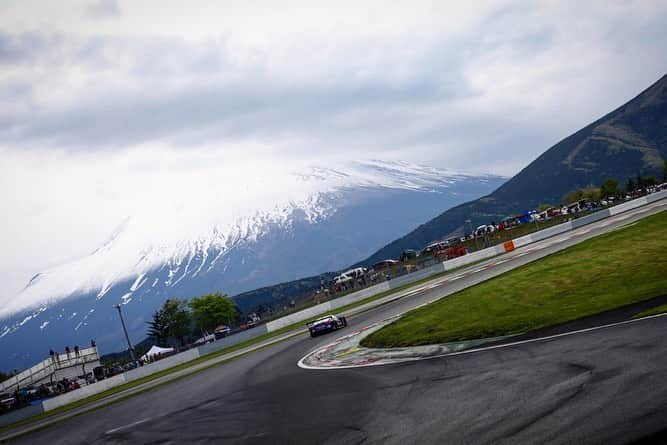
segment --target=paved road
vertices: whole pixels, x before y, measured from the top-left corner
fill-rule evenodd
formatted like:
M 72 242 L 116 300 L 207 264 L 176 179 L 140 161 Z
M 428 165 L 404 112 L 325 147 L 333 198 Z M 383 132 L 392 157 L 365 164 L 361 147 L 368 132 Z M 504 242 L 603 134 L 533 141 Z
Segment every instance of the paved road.
M 314 340 L 303 335 L 108 406 L 78 416 L 20 438 L 15 443 L 37 444 L 108 443 L 383 443 L 628 443 L 656 433 L 666 440 L 667 414 L 667 316 L 584 334 L 455 357 L 397 365 L 347 370 L 309 371 L 298 368 L 295 363 L 310 350 L 334 339 L 328 335 Z M 547 241 L 500 258 L 512 258 L 454 281 L 350 318 L 350 329 L 358 328 L 418 305 L 454 288 L 468 286 L 502 270 L 514 268 L 560 247 Z M 614 228 L 618 222 L 586 229 L 585 238 Z M 562 244 L 576 243 L 577 239 L 558 238 Z

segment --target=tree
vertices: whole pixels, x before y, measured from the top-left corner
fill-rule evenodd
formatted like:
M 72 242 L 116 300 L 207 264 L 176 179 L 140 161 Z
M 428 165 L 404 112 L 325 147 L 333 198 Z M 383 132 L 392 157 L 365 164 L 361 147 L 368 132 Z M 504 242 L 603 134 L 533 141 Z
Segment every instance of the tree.
M 214 331 L 216 327 L 223 323 L 230 324 L 234 321 L 238 312 L 238 309 L 232 300 L 225 295 L 219 293 L 215 293 L 193 298 L 189 303 L 195 323 L 199 329 L 206 332 L 210 332 Z
M 539 211 L 542 212 L 549 209 L 553 207 L 549 204 L 540 204 L 538 208 Z
M 634 180 L 630 177 L 627 179 L 626 186 L 626 192 L 630 193 L 634 192 L 634 191 L 636 187 Z
M 166 300 L 163 304 L 162 308 L 154 313 L 151 321 L 148 322 L 149 328 L 148 335 L 159 345 L 164 346 L 168 344 L 170 339 L 174 339 L 181 346 L 185 344 L 185 339 L 190 332 L 191 318 L 186 302 L 176 298 Z
M 134 349 L 136 356 L 140 357 L 144 355 L 147 351 L 148 352 L 144 347 L 138 344 L 134 346 Z
M 602 192 L 600 188 L 595 187 L 591 186 L 585 187 L 587 188 L 582 189 L 582 198 L 591 201 L 600 201 Z
M 580 200 L 585 199 L 592 201 L 599 201 L 601 197 L 601 189 L 591 186 L 589 186 L 582 189 L 578 189 L 567 194 L 562 198 L 562 204 L 569 204 L 574 203 Z
M 177 298 L 173 298 L 165 301 L 161 310 L 162 316 L 162 320 L 165 325 L 168 336 L 177 340 L 182 345 L 184 345 L 186 336 L 190 333 L 191 317 L 186 301 Z
M 602 197 L 617 196 L 618 194 L 618 188 L 619 182 L 615 179 L 609 178 L 604 180 L 601 186 Z
M 644 185 L 648 187 L 657 185 L 657 180 L 654 175 L 650 175 L 642 178 Z
M 563 197 L 561 201 L 565 205 L 573 203 L 579 201 L 583 196 L 582 190 L 581 189 L 577 189 L 577 190 L 570 192 Z
M 169 335 L 168 331 L 168 327 L 165 322 L 161 310 L 157 310 L 153 315 L 151 321 L 147 322 L 149 326 L 148 335 L 157 345 L 164 346 L 167 344 L 168 339 Z
M 666 182 L 667 182 L 667 160 L 664 160 L 663 167 L 663 183 Z

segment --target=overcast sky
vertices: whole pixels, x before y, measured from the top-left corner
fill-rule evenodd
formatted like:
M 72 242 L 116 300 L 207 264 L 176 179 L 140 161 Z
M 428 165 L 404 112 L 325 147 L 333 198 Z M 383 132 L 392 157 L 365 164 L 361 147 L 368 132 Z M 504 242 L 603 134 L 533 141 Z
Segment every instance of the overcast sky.
M 277 159 L 333 166 L 340 159 L 394 159 L 470 171 L 512 175 L 553 144 L 636 95 L 667 72 L 667 1 L 456 2 L 432 1 L 377 2 L 173 1 L 66 1 L 3 0 L 0 6 L 0 204 L 2 208 L 0 270 L 4 296 L 18 291 L 35 272 L 92 251 L 127 215 L 141 206 L 136 190 L 149 188 L 159 195 L 162 186 L 211 167 Z

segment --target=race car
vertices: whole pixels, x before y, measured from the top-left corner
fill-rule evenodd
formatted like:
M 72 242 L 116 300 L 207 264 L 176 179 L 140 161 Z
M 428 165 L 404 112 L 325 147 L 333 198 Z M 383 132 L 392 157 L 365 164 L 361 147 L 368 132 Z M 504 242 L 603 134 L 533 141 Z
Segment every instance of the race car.
M 337 330 L 343 328 L 347 326 L 346 317 L 338 317 L 334 315 L 329 315 L 314 321 L 307 324 L 311 338 L 321 334 Z

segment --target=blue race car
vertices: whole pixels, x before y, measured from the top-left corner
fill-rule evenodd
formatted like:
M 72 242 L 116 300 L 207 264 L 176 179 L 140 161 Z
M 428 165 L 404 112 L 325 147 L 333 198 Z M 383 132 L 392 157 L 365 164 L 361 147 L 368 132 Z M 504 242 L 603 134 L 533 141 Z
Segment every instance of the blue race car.
M 337 330 L 346 327 L 347 323 L 345 317 L 339 317 L 332 315 L 327 316 L 314 321 L 307 324 L 311 338 L 321 334 Z

